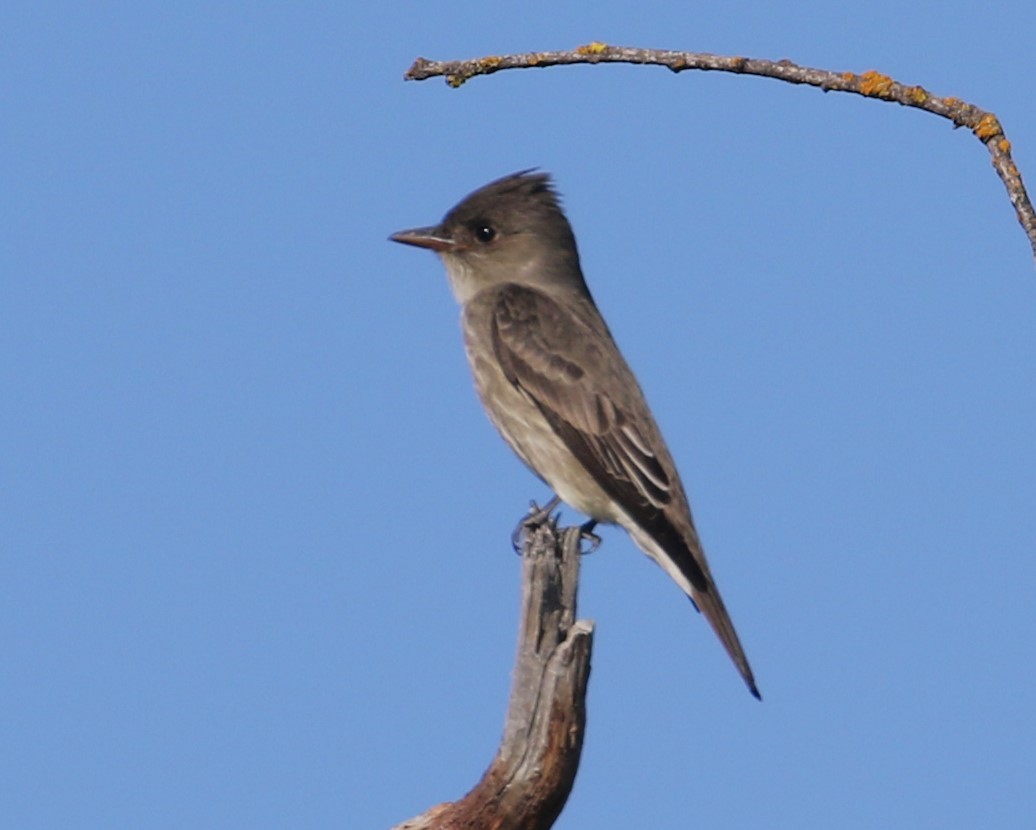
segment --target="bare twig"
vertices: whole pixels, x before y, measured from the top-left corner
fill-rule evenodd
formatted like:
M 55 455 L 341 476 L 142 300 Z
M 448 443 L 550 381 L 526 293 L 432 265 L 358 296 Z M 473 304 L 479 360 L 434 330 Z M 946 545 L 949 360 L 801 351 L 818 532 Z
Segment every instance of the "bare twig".
M 593 623 L 575 619 L 579 564 L 580 528 L 559 531 L 552 520 L 529 530 L 524 536 L 522 607 L 518 652 L 504 734 L 496 756 L 478 784 L 460 801 L 438 805 L 397 827 L 392 830 L 546 830 L 552 826 L 564 805 L 573 785 L 581 751 L 585 724 L 585 700 L 592 643 Z
M 1011 156 L 1011 146 L 996 115 L 956 98 L 935 96 L 920 86 L 905 85 L 873 70 L 862 73 L 838 72 L 800 66 L 787 60 L 776 61 L 688 52 L 612 46 L 594 42 L 571 51 L 541 52 L 486 57 L 469 60 L 441 62 L 418 58 L 404 76 L 408 80 L 422 80 L 443 75 L 451 87 L 458 87 L 473 76 L 490 74 L 506 69 L 540 67 L 571 64 L 622 63 L 659 65 L 676 72 L 688 70 L 718 71 L 769 77 L 795 84 L 806 84 L 827 91 L 847 92 L 921 109 L 948 119 L 957 127 L 965 127 L 987 146 L 995 170 L 1002 180 L 1036 257 L 1036 212 L 1026 192 L 1020 173 Z

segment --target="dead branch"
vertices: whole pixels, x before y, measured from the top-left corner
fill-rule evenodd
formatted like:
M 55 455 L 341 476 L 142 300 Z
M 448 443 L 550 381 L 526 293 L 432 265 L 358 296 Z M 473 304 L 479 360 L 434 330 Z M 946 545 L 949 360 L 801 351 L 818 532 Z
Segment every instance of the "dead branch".
M 996 115 L 956 98 L 933 95 L 922 87 L 903 84 L 873 70 L 861 73 L 837 72 L 800 66 L 787 60 L 776 61 L 688 52 L 612 46 L 594 42 L 571 51 L 538 52 L 442 62 L 418 58 L 404 76 L 408 80 L 422 80 L 443 75 L 450 86 L 458 87 L 472 77 L 490 74 L 507 69 L 556 66 L 571 64 L 625 63 L 659 65 L 676 72 L 688 70 L 718 71 L 767 77 L 795 84 L 805 84 L 829 91 L 852 93 L 919 109 L 949 119 L 955 126 L 968 128 L 988 149 L 995 170 L 1003 182 L 1020 223 L 1036 256 L 1036 214 L 1011 154 L 1011 146 Z
M 517 657 L 503 737 L 497 755 L 477 785 L 460 801 L 437 805 L 421 815 L 399 825 L 392 830 L 545 830 L 551 827 L 563 808 L 574 782 L 582 746 L 586 717 L 585 703 L 594 625 L 587 620 L 575 620 L 579 565 L 580 528 L 559 531 L 553 519 L 526 532 L 523 547 L 522 609 Z

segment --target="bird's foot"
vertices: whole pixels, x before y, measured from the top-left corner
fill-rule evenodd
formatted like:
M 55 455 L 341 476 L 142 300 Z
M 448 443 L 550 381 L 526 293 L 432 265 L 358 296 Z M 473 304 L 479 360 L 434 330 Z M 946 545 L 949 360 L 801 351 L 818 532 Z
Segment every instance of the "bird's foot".
M 589 546 L 587 549 L 580 549 L 580 553 L 584 555 L 594 553 L 600 547 L 602 540 L 600 536 L 593 532 L 594 529 L 598 523 L 596 519 L 591 519 L 580 526 L 580 542 L 586 541 Z
M 549 502 L 542 507 L 538 506 L 535 501 L 530 502 L 529 512 L 519 521 L 511 536 L 512 548 L 520 555 L 525 538 L 530 531 L 541 525 L 549 519 L 551 514 L 560 503 L 560 497 L 555 495 Z

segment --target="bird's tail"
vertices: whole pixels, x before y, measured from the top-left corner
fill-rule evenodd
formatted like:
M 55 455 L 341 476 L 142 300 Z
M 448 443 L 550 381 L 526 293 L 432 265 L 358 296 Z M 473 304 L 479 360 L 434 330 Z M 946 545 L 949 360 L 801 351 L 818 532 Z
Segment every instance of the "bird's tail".
M 709 623 L 737 668 L 753 696 L 761 701 L 761 695 L 757 687 L 751 667 L 731 619 L 725 607 L 715 583 L 709 578 L 705 590 L 693 590 L 689 595 L 692 601 Z
M 625 525 L 638 545 L 667 572 L 684 591 L 698 610 L 704 615 L 737 668 L 753 696 L 761 700 L 751 667 L 723 601 L 709 571 L 702 548 L 692 527 L 685 533 L 680 533 L 671 527 L 655 528 L 656 534 L 651 534 L 633 522 Z M 660 534 L 665 540 L 665 545 L 658 540 Z

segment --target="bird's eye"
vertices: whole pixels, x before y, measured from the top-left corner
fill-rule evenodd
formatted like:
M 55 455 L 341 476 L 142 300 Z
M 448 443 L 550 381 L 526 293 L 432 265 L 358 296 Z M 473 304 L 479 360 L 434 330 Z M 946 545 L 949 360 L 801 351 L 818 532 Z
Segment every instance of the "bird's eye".
M 496 230 L 490 225 L 486 223 L 481 223 L 475 226 L 475 235 L 479 242 L 484 243 L 489 243 L 496 237 Z

